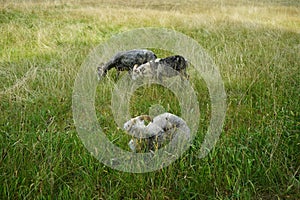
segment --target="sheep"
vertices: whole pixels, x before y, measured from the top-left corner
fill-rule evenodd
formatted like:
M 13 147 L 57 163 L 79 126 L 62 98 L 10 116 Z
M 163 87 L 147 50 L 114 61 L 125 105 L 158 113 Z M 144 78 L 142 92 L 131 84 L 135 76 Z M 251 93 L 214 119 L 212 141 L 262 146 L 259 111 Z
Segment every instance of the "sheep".
M 101 77 L 105 77 L 107 73 L 110 69 L 115 68 L 117 71 L 117 75 L 118 77 L 120 71 L 130 71 L 132 70 L 134 65 L 139 65 L 143 64 L 152 60 L 155 60 L 157 57 L 152 51 L 143 49 L 132 49 L 134 50 L 125 51 L 117 53 L 113 58 L 106 63 L 101 65 L 97 68 L 98 78 L 100 81 Z
M 152 119 L 148 115 L 144 115 L 133 118 L 128 121 L 124 124 L 124 128 L 127 132 L 135 137 L 145 141 L 145 146 L 147 150 L 153 151 L 163 146 L 167 141 L 171 141 L 174 138 L 180 133 L 188 140 L 190 139 L 190 130 L 185 121 L 181 118 L 173 114 L 167 112 L 157 116 Z M 128 144 L 130 149 L 134 152 L 143 148 L 143 143 L 138 141 L 132 138 Z M 145 120 L 150 120 L 149 124 L 146 126 L 144 123 Z
M 144 122 L 146 120 L 151 122 L 152 121 L 153 121 L 151 117 L 148 115 L 142 115 L 131 119 L 125 123 L 124 124 L 124 129 L 129 133 L 135 137 L 142 138 L 148 138 L 153 136 L 156 134 L 152 134 L 153 130 L 152 132 L 146 132 L 146 126 Z
M 132 79 L 135 80 L 146 77 L 151 78 L 157 78 L 161 80 L 163 76 L 166 77 L 172 77 L 178 75 L 182 75 L 187 78 L 188 78 L 186 71 L 188 64 L 187 60 L 183 57 L 179 55 L 174 55 L 176 56 L 165 57 L 167 58 L 153 60 L 141 65 L 134 65 L 132 73 Z

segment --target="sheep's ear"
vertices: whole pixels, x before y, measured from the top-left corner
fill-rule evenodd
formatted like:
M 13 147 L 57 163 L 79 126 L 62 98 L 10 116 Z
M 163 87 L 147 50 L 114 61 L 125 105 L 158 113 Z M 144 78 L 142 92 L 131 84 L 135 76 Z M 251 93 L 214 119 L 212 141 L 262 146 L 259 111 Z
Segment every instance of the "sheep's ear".
M 139 116 L 139 119 L 142 120 L 147 120 L 152 122 L 154 120 L 148 115 L 143 115 Z
M 144 116 L 142 115 L 143 116 L 139 116 L 138 119 L 142 121 L 144 120 Z

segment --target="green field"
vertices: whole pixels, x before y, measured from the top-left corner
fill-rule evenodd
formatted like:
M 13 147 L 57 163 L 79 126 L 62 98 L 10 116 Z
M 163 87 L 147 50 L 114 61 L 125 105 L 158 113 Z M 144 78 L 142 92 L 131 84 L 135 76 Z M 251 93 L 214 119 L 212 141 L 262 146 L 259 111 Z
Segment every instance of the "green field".
M 0 199 L 300 199 L 300 3 L 296 0 L 257 1 L 253 0 L 191 0 L 141 1 L 133 0 L 125 1 L 121 0 L 25 1 L 16 1 L 1 0 L 0 5 L 0 194 Z M 171 165 L 160 170 L 142 174 L 126 173 L 109 168 L 92 156 L 84 146 L 75 129 L 72 112 L 72 94 L 76 76 L 86 58 L 93 49 L 116 34 L 139 27 L 164 27 L 183 33 L 197 41 L 209 54 L 219 68 L 223 79 L 227 96 L 227 111 L 226 118 L 220 138 L 215 147 L 206 158 L 199 159 L 198 155 L 210 118 L 210 103 L 207 89 L 202 79 L 195 75 L 192 67 L 188 69 L 191 82 L 197 92 L 201 114 L 200 123 L 196 138 L 188 151 Z M 128 151 L 127 143 L 130 138 L 125 132 L 117 128 L 110 109 L 111 103 L 111 91 L 116 80 L 115 71 L 111 70 L 106 80 L 97 86 L 96 110 L 99 123 L 112 142 Z M 168 111 L 179 115 L 180 111 L 176 97 L 169 91 L 162 87 L 153 85 L 147 88 L 139 88 L 131 99 L 132 105 L 130 109 L 132 116 L 147 114 L 150 105 L 161 104 Z M 171 53 L 157 49 L 158 56 L 165 56 Z

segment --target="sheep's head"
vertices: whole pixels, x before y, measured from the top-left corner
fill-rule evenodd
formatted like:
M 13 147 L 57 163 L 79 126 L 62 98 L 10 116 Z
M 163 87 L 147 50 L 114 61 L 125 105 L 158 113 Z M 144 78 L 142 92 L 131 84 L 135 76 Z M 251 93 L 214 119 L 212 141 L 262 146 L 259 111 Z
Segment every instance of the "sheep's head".
M 135 131 L 137 129 L 146 127 L 145 126 L 144 121 L 142 120 L 138 117 L 134 118 L 133 118 L 128 121 L 124 124 L 124 128 L 127 132 L 131 133 Z
M 138 69 L 139 65 L 137 64 L 135 64 L 132 71 L 132 79 L 135 80 L 139 77 L 140 71 L 139 67 Z
M 128 144 L 129 148 L 133 151 L 131 152 L 136 152 L 136 148 L 137 144 L 135 140 L 131 139 Z
M 124 124 L 124 130 L 128 132 L 130 135 L 139 136 L 144 137 L 140 134 L 144 132 L 146 127 L 145 124 L 145 120 L 152 121 L 152 118 L 150 116 L 146 115 L 142 115 L 131 119 L 125 123 Z
M 150 70 L 150 62 L 148 62 L 146 63 L 141 65 L 135 64 L 132 71 L 132 79 L 135 80 L 139 78 L 144 77 L 146 74 L 147 76 L 147 71 Z

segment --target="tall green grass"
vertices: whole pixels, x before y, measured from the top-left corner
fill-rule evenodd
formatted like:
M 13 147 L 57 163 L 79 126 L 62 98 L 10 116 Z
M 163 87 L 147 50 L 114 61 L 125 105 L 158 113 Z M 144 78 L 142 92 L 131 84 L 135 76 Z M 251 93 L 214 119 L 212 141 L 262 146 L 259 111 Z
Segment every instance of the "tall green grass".
M 299 8 L 296 1 L 287 5 L 280 3 L 246 1 L 236 4 L 235 0 L 209 2 L 205 1 L 168 1 L 164 2 L 112 1 L 82 1 L 28 2 L 20 1 L 11 2 L 5 1 L 0 7 L 0 116 L 0 195 L 2 199 L 135 199 L 300 199 L 300 182 L 300 133 L 300 83 L 300 61 Z M 228 106 L 225 125 L 220 139 L 213 150 L 205 159 L 199 159 L 198 154 L 207 126 L 210 115 L 210 104 L 207 90 L 202 80 L 193 73 L 193 69 L 189 68 L 190 80 L 197 92 L 201 114 L 199 130 L 192 146 L 179 160 L 167 167 L 154 172 L 143 174 L 133 174 L 116 171 L 102 164 L 90 155 L 81 142 L 75 129 L 72 114 L 72 91 L 77 72 L 84 60 L 92 49 L 115 34 L 132 28 L 153 26 L 171 28 L 190 36 L 206 49 L 220 69 L 226 89 Z M 110 110 L 112 89 L 116 74 L 112 70 L 105 81 L 100 83 L 97 89 L 96 110 L 99 123 L 112 141 L 128 151 L 127 143 L 130 137 L 116 127 Z M 162 104 L 167 111 L 179 112 L 175 97 L 167 90 L 158 86 L 138 89 L 132 98 L 131 112 L 133 116 L 148 112 L 149 105 Z M 157 52 L 161 56 L 165 56 L 164 52 Z

